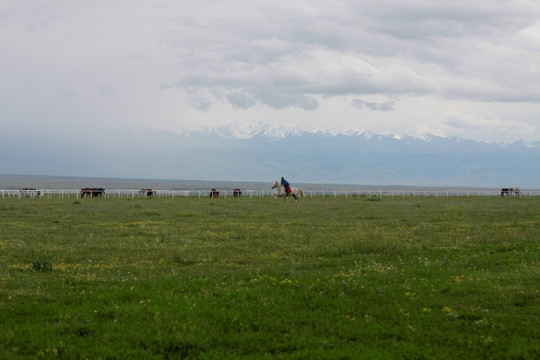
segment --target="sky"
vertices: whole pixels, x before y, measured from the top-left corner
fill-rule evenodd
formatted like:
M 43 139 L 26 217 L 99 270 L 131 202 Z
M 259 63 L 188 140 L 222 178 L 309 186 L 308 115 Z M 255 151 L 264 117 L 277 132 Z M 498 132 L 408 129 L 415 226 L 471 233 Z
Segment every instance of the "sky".
M 487 142 L 540 141 L 540 2 L 536 0 L 463 0 L 441 1 L 415 0 L 298 1 L 122 0 L 75 1 L 69 0 L 3 0 L 0 4 L 0 125 L 5 129 L 13 128 L 85 134 L 100 129 L 108 132 L 132 130 L 178 132 L 219 128 L 232 126 L 240 137 L 262 127 L 275 127 L 335 133 L 368 131 L 383 134 L 453 136 Z

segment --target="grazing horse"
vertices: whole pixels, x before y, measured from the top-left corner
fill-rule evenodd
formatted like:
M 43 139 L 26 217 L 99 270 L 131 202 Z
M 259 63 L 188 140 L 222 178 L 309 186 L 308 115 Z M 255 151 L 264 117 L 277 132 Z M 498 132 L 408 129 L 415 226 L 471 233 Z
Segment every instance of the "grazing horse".
M 514 188 L 510 187 L 512 188 L 502 188 L 501 191 L 501 196 L 519 196 L 521 195 L 521 191 L 518 186 Z
M 81 198 L 87 197 L 94 198 L 102 196 L 105 192 L 105 189 L 101 188 L 82 188 L 80 194 Z
M 305 197 L 303 190 L 299 188 L 291 187 L 291 191 L 292 192 L 288 193 L 285 191 L 285 187 L 280 184 L 276 181 L 275 181 L 272 187 L 272 189 L 277 188 L 278 194 L 276 194 L 280 197 L 284 197 L 284 201 L 286 201 L 287 196 L 291 195 L 295 200 L 297 205 L 300 197 Z
M 215 198 L 219 197 L 219 191 L 218 191 L 214 188 L 210 190 L 209 197 L 211 198 Z
M 148 197 L 152 197 L 154 195 L 154 191 L 151 189 L 142 189 L 137 193 L 140 195 L 142 195 Z
M 39 198 L 41 196 L 41 192 L 36 190 L 35 188 L 23 188 L 19 189 L 20 196 L 37 197 Z

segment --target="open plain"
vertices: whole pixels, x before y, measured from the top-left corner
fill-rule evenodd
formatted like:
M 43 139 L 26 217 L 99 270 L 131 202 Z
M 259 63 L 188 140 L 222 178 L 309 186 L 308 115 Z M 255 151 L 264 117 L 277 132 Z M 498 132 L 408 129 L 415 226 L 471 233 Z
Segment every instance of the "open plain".
M 540 357 L 540 205 L 539 197 L 338 197 L 306 197 L 297 205 L 268 197 L 214 198 L 107 198 L 81 199 L 7 198 L 0 201 L 0 358 L 19 359 L 49 358 L 82 359 L 179 359 L 183 358 L 216 359 L 406 359 L 536 359 Z

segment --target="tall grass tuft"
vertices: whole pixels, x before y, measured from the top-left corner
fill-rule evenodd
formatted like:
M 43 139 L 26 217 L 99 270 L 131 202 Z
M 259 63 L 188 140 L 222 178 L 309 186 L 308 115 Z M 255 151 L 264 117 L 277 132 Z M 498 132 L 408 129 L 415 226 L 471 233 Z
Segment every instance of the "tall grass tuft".
M 37 272 L 45 272 L 52 271 L 52 265 L 51 261 L 47 259 L 40 258 L 35 260 L 32 263 L 32 269 Z

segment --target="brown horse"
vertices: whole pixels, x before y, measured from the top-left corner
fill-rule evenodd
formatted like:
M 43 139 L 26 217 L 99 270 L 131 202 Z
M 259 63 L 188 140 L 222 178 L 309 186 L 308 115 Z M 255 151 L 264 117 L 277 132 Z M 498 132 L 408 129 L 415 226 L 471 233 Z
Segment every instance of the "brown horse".
M 219 197 L 219 191 L 218 191 L 214 188 L 212 189 L 211 190 L 209 196 L 211 198 L 215 198 Z
M 510 188 L 502 188 L 501 191 L 501 196 L 520 196 L 521 194 L 521 190 L 517 187 L 513 188 L 513 187 Z
M 150 197 L 154 195 L 154 191 L 151 189 L 141 189 L 138 193 L 139 195 L 143 195 L 147 197 Z
M 82 188 L 81 191 L 80 196 L 81 194 L 81 198 L 87 197 L 92 198 L 100 197 L 101 196 L 105 193 L 105 189 L 101 188 Z

